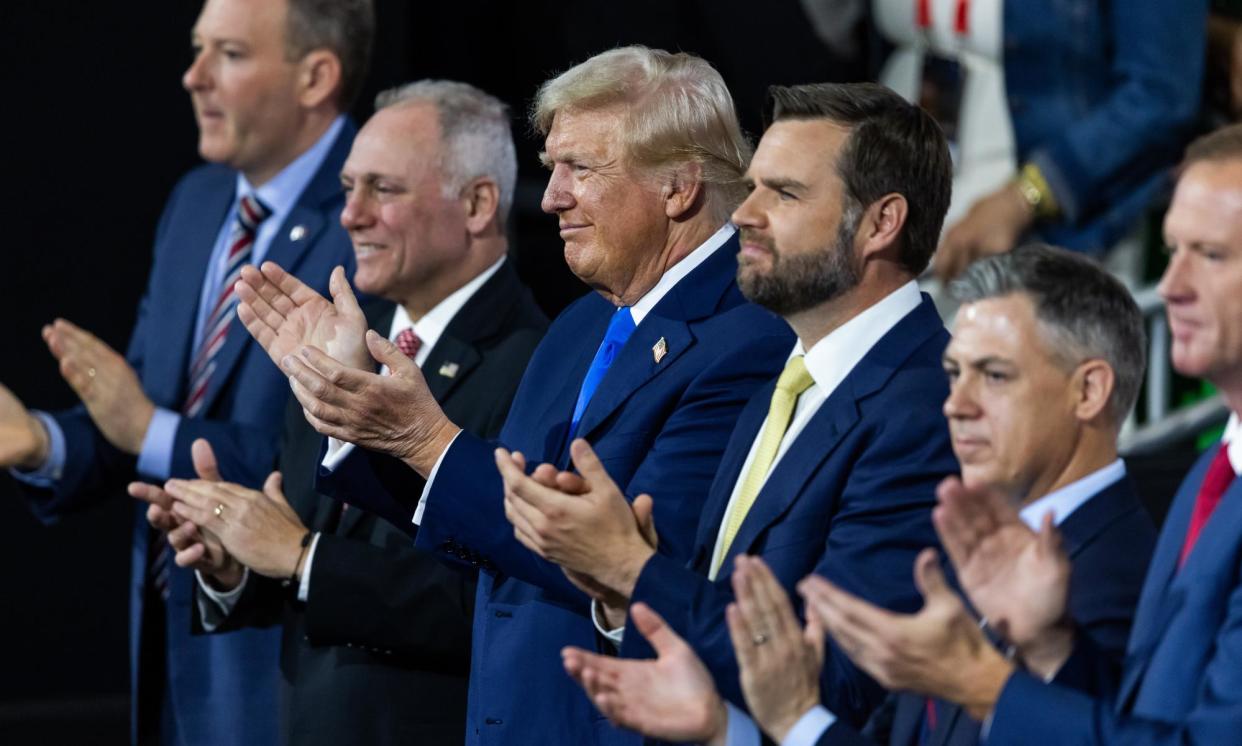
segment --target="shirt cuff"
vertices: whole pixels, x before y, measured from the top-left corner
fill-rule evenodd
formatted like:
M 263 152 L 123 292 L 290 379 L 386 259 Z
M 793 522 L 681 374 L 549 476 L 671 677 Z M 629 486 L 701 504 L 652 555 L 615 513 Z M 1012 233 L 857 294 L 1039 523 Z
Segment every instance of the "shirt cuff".
M 51 488 L 62 476 L 67 456 L 65 436 L 58 422 L 47 413 L 40 411 L 31 411 L 32 415 L 41 422 L 48 434 L 48 452 L 42 466 L 30 471 L 23 471 L 15 468 L 9 470 L 13 477 L 24 483 L 41 488 Z
M 147 430 L 138 456 L 136 468 L 141 475 L 150 479 L 165 480 L 171 476 L 172 455 L 177 431 L 182 416 L 168 409 L 156 408 Z
M 817 705 L 805 713 L 793 726 L 782 741 L 780 746 L 813 746 L 836 721 L 836 716 L 821 705 Z
M 447 454 L 451 449 L 456 440 L 464 430 L 459 430 L 438 458 L 426 481 L 417 506 L 412 519 L 412 523 L 421 526 L 422 519 L 424 512 L 426 503 L 438 472 Z
M 309 544 L 302 574 L 299 583 L 297 594 L 297 600 L 304 603 L 308 601 L 309 594 L 311 570 L 320 533 L 316 531 L 313 535 Z
M 603 617 L 600 611 L 596 600 L 592 599 L 591 604 L 591 617 L 596 630 L 620 649 L 624 635 L 624 626 L 619 628 L 611 629 L 605 627 Z
M 323 468 L 330 472 L 335 470 L 340 463 L 353 451 L 355 445 L 329 436 L 326 452 L 321 464 Z
M 727 733 L 726 740 L 727 746 L 758 746 L 761 742 L 761 735 L 758 726 L 748 715 L 729 702 L 725 701 L 727 716 Z
M 208 632 L 213 632 L 220 627 L 236 606 L 249 579 L 249 568 L 244 566 L 241 580 L 237 587 L 229 591 L 220 591 L 212 587 L 201 573 L 196 570 L 195 575 L 202 593 L 198 598 L 198 607 L 204 630 Z

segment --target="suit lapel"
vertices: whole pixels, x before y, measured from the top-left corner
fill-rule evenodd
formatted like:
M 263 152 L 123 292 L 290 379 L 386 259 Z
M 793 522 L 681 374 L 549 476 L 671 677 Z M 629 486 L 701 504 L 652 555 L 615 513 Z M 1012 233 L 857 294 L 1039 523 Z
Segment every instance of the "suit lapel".
M 1063 539 L 1064 550 L 1071 560 L 1101 532 L 1118 519 L 1131 511 L 1140 509 L 1138 499 L 1129 476 L 1125 476 L 1106 487 L 1088 499 L 1061 523 L 1059 529 Z
M 159 330 L 153 337 L 163 340 L 172 346 L 161 359 L 168 364 L 157 368 L 144 366 L 144 387 L 158 404 L 180 409 L 188 389 L 188 373 L 191 357 L 195 352 L 193 335 L 185 332 L 195 328 L 204 280 L 216 240 L 233 199 L 234 189 L 203 190 L 194 197 L 202 208 L 193 211 L 170 240 L 175 241 L 178 264 L 184 270 L 167 274 L 170 297 L 178 301 L 167 315 L 153 321 Z
M 338 175 L 353 139 L 354 127 L 347 122 L 320 167 L 277 232 L 268 248 L 265 260 L 273 261 L 289 272 L 296 274 L 302 259 L 331 226 L 329 220 L 336 221 L 337 213 L 331 203 L 341 201 L 341 194 Z M 224 344 L 216 357 L 217 366 L 204 397 L 203 411 L 207 411 L 236 366 L 243 353 L 254 342 L 243 326 L 236 318 L 229 328 Z
M 944 332 L 944 327 L 930 299 L 925 296 L 921 304 L 902 319 L 869 350 L 821 405 L 773 469 L 738 531 L 722 563 L 719 579 L 727 576 L 734 555 L 748 551 L 760 534 L 781 517 L 802 493 L 807 483 L 859 418 L 858 402 L 881 389 L 917 348 L 935 334 Z M 770 397 L 771 389 L 764 387 Z
M 702 514 L 699 524 L 692 567 L 707 574 L 720 527 L 723 522 L 728 502 L 740 477 L 741 470 L 766 417 L 775 383 L 775 378 L 759 390 L 744 407 L 719 467 Z
M 1180 594 L 1176 593 L 1177 564 L 1197 494 L 1213 455 L 1210 450 L 1201 456 L 1183 482 L 1167 515 L 1154 552 L 1135 613 L 1126 659 L 1117 699 L 1118 707 L 1123 706 L 1131 700 L 1169 621 L 1180 606 Z M 1217 510 L 1225 506 L 1224 499 L 1230 499 L 1237 504 L 1241 488 L 1236 479 Z M 1193 552 L 1187 563 L 1195 561 Z M 1205 535 L 1210 524 L 1204 530 Z
M 736 270 L 736 255 L 739 245 L 735 234 L 671 289 L 655 306 L 638 326 L 600 383 L 582 416 L 578 429 L 579 436 L 588 437 L 592 430 L 608 418 L 629 396 L 669 367 L 696 342 L 687 322 L 698 320 L 714 313 L 721 298 L 732 283 Z M 662 339 L 662 351 L 657 354 L 657 346 Z

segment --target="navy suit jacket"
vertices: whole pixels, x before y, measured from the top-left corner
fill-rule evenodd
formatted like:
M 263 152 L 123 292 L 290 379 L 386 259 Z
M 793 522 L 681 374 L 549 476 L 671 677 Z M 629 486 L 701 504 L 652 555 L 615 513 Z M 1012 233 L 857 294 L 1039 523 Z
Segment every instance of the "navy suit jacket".
M 692 646 L 708 666 L 721 693 L 740 707 L 745 707 L 724 612 L 733 595 L 731 585 L 732 559 L 741 553 L 762 556 L 791 597 L 796 583 L 812 571 L 882 607 L 910 613 L 922 605 L 910 573 L 916 554 L 925 547 L 938 545 L 930 520 L 936 484 L 958 470 L 940 408 L 948 393 L 940 359 L 949 337 L 931 301 L 927 298 L 879 340 L 821 405 L 770 474 L 732 542 L 715 581 L 708 580 L 707 573 L 725 509 L 747 455 L 765 419 L 775 382 L 760 390 L 741 415 L 711 490 L 688 566 L 664 555 L 653 557 L 643 569 L 632 598 L 650 604 Z M 826 705 L 844 721 L 858 726 L 883 698 L 883 690 L 833 646 L 823 663 L 822 684 Z M 651 654 L 646 642 L 632 629 L 626 632 L 621 655 L 644 658 Z
M 744 301 L 735 284 L 737 241 L 733 238 L 678 283 L 640 323 L 603 378 L 581 420 L 577 433 L 591 442 L 607 470 L 630 497 L 646 491 L 667 496 L 655 501 L 655 520 L 661 531 L 661 551 L 685 560 L 706 489 L 742 404 L 781 367 L 794 338 L 785 323 L 769 312 Z M 638 737 L 610 726 L 561 668 L 560 651 L 564 645 L 595 646 L 588 598 L 572 587 L 559 568 L 526 550 L 516 540 L 503 511 L 503 486 L 495 465 L 492 445 L 463 432 L 444 455 L 431 486 L 416 542 L 450 561 L 481 568 L 474 621 L 466 743 L 546 744 L 631 743 Z M 575 302 L 553 323 L 526 371 L 499 440 L 508 448 L 522 451 L 532 466 L 545 461 L 563 468 L 569 465 L 567 433 L 581 381 L 616 309 L 594 292 Z M 663 338 L 668 352 L 658 361 L 652 349 Z
M 1119 662 L 1123 656 L 1147 563 L 1155 545 L 1156 532 L 1150 517 L 1143 507 L 1128 476 L 1099 491 L 1060 524 L 1064 548 L 1073 566 L 1073 580 L 1068 603 L 1071 614 L 1080 628 L 1111 660 Z M 918 746 L 925 713 L 925 697 L 902 692 L 891 696 L 884 708 L 873 716 L 863 738 L 845 724 L 830 727 L 818 743 L 822 746 L 844 746 L 858 744 L 887 744 L 891 746 Z M 938 722 L 925 746 L 974 746 L 980 742 L 980 724 L 959 707 L 945 702 L 937 702 Z
M 158 227 L 150 276 L 126 355 L 145 392 L 155 405 L 179 412 L 188 388 L 187 375 L 202 284 L 212 249 L 235 195 L 236 171 L 217 165 L 203 165 L 184 176 L 171 193 Z M 277 630 L 259 630 L 212 636 L 191 636 L 191 614 L 195 583 L 192 571 L 170 567 L 170 597 L 166 606 L 168 689 L 180 733 L 186 744 L 271 744 L 277 739 Z M 183 419 L 174 439 L 171 476 L 194 478 L 189 446 L 197 438 L 206 438 L 215 450 L 224 479 L 258 487 L 276 462 L 278 440 L 289 389 L 286 377 L 238 322 L 228 333 L 200 415 Z M 353 267 L 352 246 L 338 219 L 343 203 L 338 176 L 356 130 L 348 122 L 269 247 L 267 257 L 323 293 L 332 267 L 340 264 Z M 66 435 L 67 457 L 64 472 L 52 490 L 23 487 L 37 516 L 46 521 L 123 493 L 126 482 L 144 477 L 135 471 L 136 459 L 109 445 L 82 406 L 54 415 Z M 137 691 L 149 531 L 144 505 L 135 501 L 132 561 L 130 649 L 132 690 Z M 306 229 L 296 242 L 290 235 L 294 225 Z M 135 711 L 132 724 L 135 734 L 138 728 Z
M 1242 480 L 1235 479 L 1201 533 L 1184 566 L 1178 571 L 1177 563 L 1197 494 L 1212 454 L 1205 454 L 1195 465 L 1180 488 L 1164 524 L 1144 584 L 1119 679 L 1087 640 L 1080 639 L 1073 654 L 1051 686 L 1020 672 L 1009 679 L 996 706 L 990 737 L 992 743 L 1017 744 L 1069 743 L 1150 746 L 1191 743 L 1214 744 L 1237 743 L 1242 732 L 1242 496 Z

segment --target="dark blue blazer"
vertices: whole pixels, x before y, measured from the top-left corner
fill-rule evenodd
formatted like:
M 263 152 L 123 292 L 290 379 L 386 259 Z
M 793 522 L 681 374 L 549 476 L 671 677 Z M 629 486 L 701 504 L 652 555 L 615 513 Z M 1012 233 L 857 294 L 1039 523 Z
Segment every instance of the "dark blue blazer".
M 1178 571 L 1178 559 L 1198 491 L 1212 456 L 1208 453 L 1198 461 L 1180 487 L 1161 532 L 1141 594 L 1120 678 L 1088 640 L 1080 639 L 1073 654 L 1051 686 L 1028 675 L 1016 673 L 1006 685 L 997 704 L 989 738 L 992 743 L 1017 744 L 1056 743 L 1150 745 L 1238 743 L 1242 733 L 1242 482 L 1235 479 L 1203 530 L 1185 565 Z
M 1128 476 L 1104 488 L 1072 513 L 1060 526 L 1064 547 L 1074 569 L 1069 601 L 1070 612 L 1084 634 L 1115 662 L 1122 658 L 1147 564 L 1155 544 L 1156 532 L 1149 515 L 1143 507 Z M 926 706 L 924 697 L 906 693 L 892 695 L 886 705 L 871 718 L 863 738 L 846 724 L 832 726 L 818 742 L 823 746 L 845 746 L 855 744 L 887 744 L 891 746 L 918 746 Z M 980 741 L 980 725 L 959 706 L 938 701 L 938 725 L 924 746 L 976 746 Z
M 212 248 L 235 195 L 236 171 L 217 165 L 203 165 L 181 179 L 169 198 L 158 227 L 150 276 L 126 354 L 148 396 L 157 406 L 179 411 L 188 389 L 187 374 L 201 289 Z M 250 630 L 223 635 L 191 636 L 191 614 L 195 583 L 192 572 L 173 567 L 166 613 L 168 689 L 180 735 L 187 744 L 271 744 L 277 740 L 277 630 Z M 229 332 L 199 416 L 181 421 L 174 442 L 171 476 L 194 477 L 189 447 L 195 438 L 209 439 L 226 480 L 259 487 L 276 462 L 277 445 L 289 389 L 287 379 L 239 323 Z M 333 266 L 353 267 L 352 246 L 338 219 L 343 203 L 338 174 L 352 143 L 355 128 L 348 122 L 270 246 L 267 256 L 323 293 Z M 109 445 L 82 406 L 54 415 L 65 433 L 68 454 L 63 475 L 52 490 L 25 489 L 39 518 L 50 523 L 63 514 L 124 493 L 124 483 L 143 476 L 135 472 L 136 459 Z M 131 685 L 137 691 L 149 530 L 144 505 L 135 501 L 131 596 Z M 294 225 L 306 229 L 298 241 L 290 239 Z M 137 733 L 136 710 L 131 724 Z
M 937 544 L 930 518 L 936 484 L 958 470 L 940 408 L 948 393 L 940 359 L 949 337 L 931 301 L 927 297 L 871 349 L 824 402 L 769 475 L 731 545 L 715 582 L 706 578 L 725 509 L 744 462 L 766 416 L 774 383 L 760 390 L 742 414 L 718 471 L 688 564 L 660 555 L 647 562 L 632 599 L 648 603 L 688 640 L 708 666 L 721 693 L 740 707 L 745 707 L 738 681 L 738 670 L 723 613 L 732 599 L 731 574 L 733 559 L 740 553 L 762 556 L 791 597 L 795 583 L 814 571 L 840 586 L 886 608 L 909 612 L 922 606 L 910 569 L 919 550 Z M 883 698 L 883 690 L 833 646 L 823 666 L 822 685 L 827 706 L 847 723 L 858 725 Z M 621 650 L 622 656 L 645 657 L 651 653 L 641 636 L 629 630 Z
M 780 368 L 794 339 L 786 324 L 771 313 L 744 301 L 735 284 L 737 242 L 734 238 L 678 283 L 638 326 L 599 385 L 579 424 L 578 433 L 592 443 L 606 468 L 627 494 L 656 493 L 655 518 L 661 533 L 661 550 L 684 561 L 709 483 L 739 410 L 752 392 Z M 547 744 L 632 743 L 638 736 L 610 726 L 561 668 L 560 649 L 566 645 L 595 647 L 587 597 L 569 585 L 558 567 L 543 561 L 517 543 L 503 512 L 503 490 L 490 443 L 462 432 L 447 451 L 432 482 L 416 543 L 448 560 L 481 569 L 474 620 L 466 743 Z M 532 466 L 542 462 L 569 466 L 567 431 L 581 383 L 615 308 L 594 292 L 574 303 L 554 322 L 528 366 L 499 439 L 507 448 L 523 451 Z M 663 338 L 668 352 L 657 362 L 652 349 Z

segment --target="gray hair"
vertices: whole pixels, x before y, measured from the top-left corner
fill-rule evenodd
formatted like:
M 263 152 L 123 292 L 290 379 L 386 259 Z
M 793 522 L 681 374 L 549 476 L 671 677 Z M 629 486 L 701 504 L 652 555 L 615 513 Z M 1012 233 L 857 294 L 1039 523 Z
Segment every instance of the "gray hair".
M 504 225 L 513 203 L 517 174 L 517 164 L 508 106 L 495 97 L 467 83 L 454 81 L 425 79 L 380 92 L 375 101 L 376 110 L 409 103 L 429 103 L 437 108 L 443 152 L 440 164 L 444 197 L 455 198 L 471 180 L 481 177 L 490 177 L 496 182 L 499 193 L 498 216 L 500 225 Z
M 352 107 L 363 86 L 369 64 L 375 24 L 372 0 L 289 0 L 285 40 L 286 56 L 293 61 L 300 60 L 313 50 L 325 48 L 337 56 L 341 67 L 341 78 L 337 101 L 340 110 L 345 111 Z
M 690 163 L 700 166 L 709 209 L 717 219 L 726 219 L 747 194 L 741 180 L 753 151 L 739 126 L 733 100 L 719 72 L 700 57 L 634 45 L 605 51 L 565 71 L 540 87 L 530 114 L 531 124 L 541 134 L 547 136 L 557 111 L 569 108 L 592 109 L 625 103 L 625 114 L 618 129 L 628 162 L 657 172 Z
M 1007 253 L 976 261 L 950 286 L 951 295 L 963 304 L 1020 293 L 1030 297 L 1052 353 L 1065 368 L 1072 369 L 1088 359 L 1101 359 L 1113 369 L 1115 380 L 1109 410 L 1115 424 L 1120 425 L 1135 403 L 1144 372 L 1146 340 L 1142 314 L 1130 293 L 1122 284 L 1094 261 L 1079 254 L 1041 244 L 1028 244 Z

